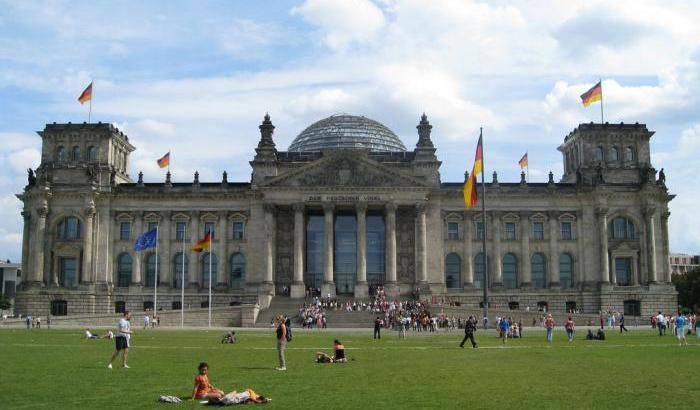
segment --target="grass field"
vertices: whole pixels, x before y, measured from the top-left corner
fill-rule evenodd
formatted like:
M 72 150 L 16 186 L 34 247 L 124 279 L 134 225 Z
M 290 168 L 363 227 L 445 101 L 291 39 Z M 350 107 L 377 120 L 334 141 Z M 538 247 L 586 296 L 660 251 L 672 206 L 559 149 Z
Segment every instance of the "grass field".
M 0 408 L 194 408 L 203 406 L 194 402 L 177 405 L 155 403 L 159 394 L 190 395 L 197 364 L 206 360 L 210 365 L 210 381 L 224 390 L 251 388 L 273 399 L 268 405 L 246 405 L 273 408 L 521 408 L 665 408 L 700 409 L 700 342 L 692 335 L 689 347 L 680 348 L 672 336 L 659 337 L 650 330 L 631 331 L 623 335 L 608 331 L 609 339 L 603 342 L 586 341 L 581 338 L 569 345 L 562 330 L 555 333 L 555 342 L 548 347 L 542 331 L 529 331 L 522 340 L 510 341 L 505 349 L 492 332 L 477 331 L 480 349 L 457 348 L 462 332 L 410 334 L 406 340 L 399 340 L 395 332 L 385 332 L 382 341 L 371 340 L 371 332 L 297 332 L 287 351 L 288 372 L 275 372 L 276 356 L 274 337 L 271 331 L 241 331 L 236 345 L 220 345 L 221 331 L 137 330 L 133 338 L 128 369 L 105 367 L 114 346 L 110 340 L 84 340 L 80 330 L 14 330 L 0 330 Z M 336 336 L 346 345 L 348 356 L 356 360 L 346 364 L 315 364 L 313 358 L 315 350 L 329 351 Z

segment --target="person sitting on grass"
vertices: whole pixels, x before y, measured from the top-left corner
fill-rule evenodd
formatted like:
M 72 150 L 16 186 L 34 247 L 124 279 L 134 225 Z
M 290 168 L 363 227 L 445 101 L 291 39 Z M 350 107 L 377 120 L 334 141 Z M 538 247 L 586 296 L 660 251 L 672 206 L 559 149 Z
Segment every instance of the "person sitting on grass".
M 224 392 L 216 388 L 209 383 L 208 374 L 208 364 L 205 362 L 201 362 L 198 367 L 199 374 L 195 377 L 195 381 L 192 396 L 192 400 L 199 399 L 220 400 L 224 396 Z
M 91 333 L 92 332 L 88 329 L 86 329 L 85 332 L 85 338 L 88 339 L 99 339 L 100 337 L 101 336 Z
M 224 335 L 224 336 L 221 341 L 222 344 L 232 344 L 236 342 L 235 331 L 231 331 Z
M 316 352 L 316 363 L 344 363 L 348 361 L 345 355 L 344 346 L 337 338 L 334 342 L 334 356 L 332 357 L 322 352 Z

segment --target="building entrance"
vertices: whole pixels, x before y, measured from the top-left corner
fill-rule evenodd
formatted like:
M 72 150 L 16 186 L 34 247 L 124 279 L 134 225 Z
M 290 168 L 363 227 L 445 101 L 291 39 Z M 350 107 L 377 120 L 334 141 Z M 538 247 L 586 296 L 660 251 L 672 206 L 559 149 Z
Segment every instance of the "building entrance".
M 357 262 L 357 228 L 356 217 L 354 213 L 345 213 L 341 211 L 337 215 L 335 220 L 334 235 L 334 269 L 337 294 L 354 294 L 354 288 L 356 280 Z

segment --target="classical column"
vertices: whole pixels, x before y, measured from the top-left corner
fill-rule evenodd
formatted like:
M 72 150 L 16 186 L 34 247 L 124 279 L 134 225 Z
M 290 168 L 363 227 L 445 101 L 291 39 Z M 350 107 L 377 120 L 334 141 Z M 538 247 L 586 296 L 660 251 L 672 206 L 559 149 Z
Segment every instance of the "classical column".
M 290 298 L 302 298 L 305 296 L 304 273 L 304 251 L 305 229 L 304 220 L 305 222 L 305 207 L 304 203 L 296 203 L 293 205 L 294 215 L 294 242 L 293 247 L 294 257 L 293 281 L 290 290 Z
M 463 238 L 464 272 L 463 285 L 465 290 L 473 288 L 473 244 L 472 213 L 466 210 L 464 213 Z
M 648 275 L 647 279 L 649 283 L 656 283 L 657 281 L 656 251 L 655 226 L 655 220 L 654 216 L 655 212 L 655 208 L 647 208 L 645 213 L 647 226 L 648 258 Z
M 324 211 L 324 232 L 325 258 L 324 281 L 322 287 L 322 293 L 324 297 L 328 295 L 335 296 L 334 271 L 334 205 L 329 203 L 324 203 L 323 207 Z
M 45 203 L 36 209 L 37 217 L 38 215 L 36 226 L 35 228 L 36 232 L 34 243 L 34 259 L 32 264 L 33 272 L 30 285 L 39 285 L 43 279 L 44 275 L 44 247 L 46 227 L 46 220 L 48 213 L 48 205 Z M 55 282 L 57 285 L 57 274 Z
M 96 211 L 94 203 L 90 203 L 85 210 L 85 221 L 83 247 L 83 254 L 82 267 L 80 281 L 81 284 L 88 284 L 93 282 L 92 268 L 93 252 L 93 228 Z
M 598 214 L 598 220 L 600 240 L 600 257 L 601 267 L 600 265 L 601 274 L 600 281 L 604 284 L 609 284 L 611 281 L 609 266 L 608 243 L 607 216 L 607 208 L 598 208 L 597 212 Z M 613 275 L 613 284 L 615 279 Z
M 416 282 L 421 285 L 427 284 L 427 245 L 426 222 L 426 204 L 420 203 L 415 205 L 416 215 L 416 237 L 417 253 L 416 257 L 417 261 L 416 276 Z
M 217 261 L 217 286 L 224 288 L 228 286 L 229 282 L 229 275 L 227 272 L 228 261 L 227 246 L 227 241 L 229 233 L 227 226 L 227 211 L 222 211 L 217 214 L 219 218 L 217 231 L 215 236 L 218 240 Z
M 356 206 L 357 230 L 357 275 L 355 287 L 355 298 L 366 298 L 368 295 L 368 287 L 366 275 L 366 219 L 367 203 L 358 203 Z
M 530 252 L 530 247 L 529 243 L 531 227 L 531 223 L 529 216 L 526 212 L 522 212 L 520 216 L 520 221 L 521 231 L 520 235 L 521 243 L 521 274 L 517 285 L 522 288 L 530 288 L 531 286 Z
M 493 279 L 490 284 L 492 288 L 498 288 L 502 287 L 502 268 L 501 235 L 502 226 L 500 215 L 498 212 L 493 212 L 492 221 L 493 243 L 494 253 L 493 258 L 493 262 L 489 261 L 488 266 L 492 269 L 493 275 Z
M 385 206 L 385 215 L 386 221 L 385 230 L 385 242 L 386 246 L 385 251 L 385 290 L 389 296 L 396 296 L 400 293 L 397 284 L 397 270 L 396 247 L 396 213 L 397 207 L 395 203 L 387 203 Z
M 133 252 L 132 255 L 134 255 L 132 263 L 132 275 L 131 286 L 142 286 L 141 273 L 141 252 Z M 136 214 L 134 227 L 135 231 L 134 237 L 137 237 L 144 233 L 143 226 L 143 215 L 141 212 L 137 212 Z
M 547 283 L 550 288 L 559 288 L 559 274 L 558 241 L 560 236 L 559 232 L 558 213 L 553 211 L 549 213 L 549 253 L 550 255 L 547 268 L 548 277 L 547 278 Z
M 664 268 L 663 281 L 666 282 L 671 282 L 671 273 L 670 264 L 667 262 L 669 253 L 669 247 L 668 224 L 668 220 L 670 216 L 670 212 L 666 211 L 662 213 L 662 221 L 661 225 L 662 237 L 662 255 L 665 262 L 663 263 Z
M 23 220 L 23 229 L 22 252 L 22 268 L 24 272 L 30 273 L 34 274 L 35 273 L 31 268 L 29 258 L 29 250 L 30 230 L 31 212 L 25 208 L 21 213 Z M 43 283 L 43 275 L 39 280 L 39 284 Z
M 185 251 L 185 255 L 188 259 L 188 280 L 189 282 L 188 287 L 198 288 L 200 283 L 200 274 L 199 253 L 190 252 L 187 248 Z M 192 214 L 190 230 L 187 231 L 190 238 L 190 244 L 189 248 L 190 250 L 200 238 L 199 225 L 199 211 L 193 211 Z
M 274 216 L 275 206 L 271 204 L 264 204 L 265 236 L 264 252 L 265 260 L 264 264 L 265 268 L 264 272 L 263 283 L 269 293 L 274 294 L 275 287 L 274 286 L 274 254 L 273 250 L 274 242 Z

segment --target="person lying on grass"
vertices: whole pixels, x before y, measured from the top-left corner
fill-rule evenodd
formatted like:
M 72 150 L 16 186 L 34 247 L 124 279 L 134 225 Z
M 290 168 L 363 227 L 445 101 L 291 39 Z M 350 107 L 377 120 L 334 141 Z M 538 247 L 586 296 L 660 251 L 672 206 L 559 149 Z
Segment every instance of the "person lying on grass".
M 334 342 L 334 356 L 332 357 L 322 352 L 316 352 L 316 363 L 343 363 L 347 362 L 347 358 L 345 357 L 344 346 L 337 338 Z
M 230 331 L 222 338 L 221 343 L 224 344 L 232 344 L 236 342 L 236 340 L 235 331 Z
M 191 399 L 199 399 L 220 400 L 224 396 L 224 392 L 216 388 L 209 383 L 208 376 L 208 364 L 205 362 L 201 362 L 198 367 L 199 374 L 195 377 L 195 381 Z

